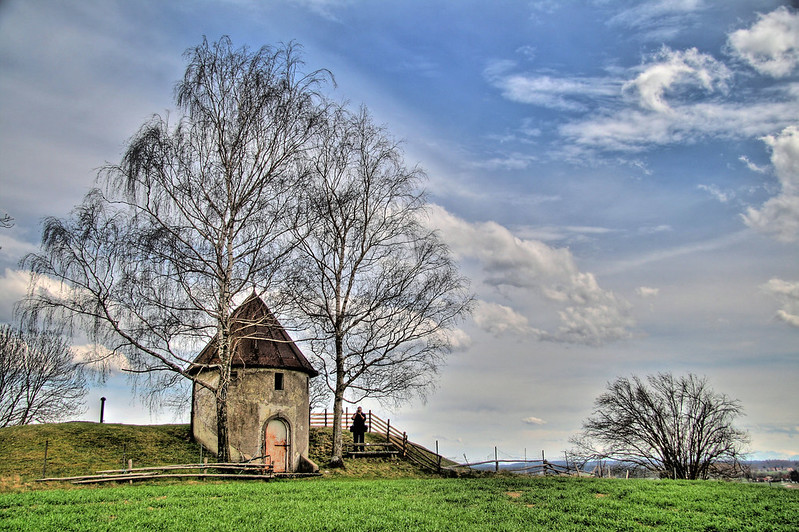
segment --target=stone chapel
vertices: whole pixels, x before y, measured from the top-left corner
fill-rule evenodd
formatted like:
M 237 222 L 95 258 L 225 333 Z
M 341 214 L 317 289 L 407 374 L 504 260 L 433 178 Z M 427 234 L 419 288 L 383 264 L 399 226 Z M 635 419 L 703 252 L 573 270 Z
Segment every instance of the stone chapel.
M 309 407 L 309 379 L 319 375 L 261 299 L 254 293 L 233 312 L 235 347 L 232 366 L 233 373 L 228 394 L 228 423 L 231 460 L 238 461 L 272 462 L 275 472 L 311 472 L 318 468 L 308 457 L 310 412 Z M 213 453 L 218 451 L 216 428 L 216 410 L 214 393 L 195 382 L 193 386 L 191 424 L 193 437 Z M 212 366 L 218 361 L 215 338 L 199 354 L 189 369 L 200 380 L 211 383 L 218 382 L 220 372 Z

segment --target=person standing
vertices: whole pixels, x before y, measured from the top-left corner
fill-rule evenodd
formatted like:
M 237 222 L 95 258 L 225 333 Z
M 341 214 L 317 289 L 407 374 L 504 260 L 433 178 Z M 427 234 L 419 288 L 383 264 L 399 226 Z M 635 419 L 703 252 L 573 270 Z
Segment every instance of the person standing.
M 364 451 L 364 439 L 367 429 L 366 420 L 366 416 L 363 412 L 361 407 L 358 407 L 356 412 L 352 417 L 352 424 L 350 428 L 353 434 L 353 440 L 355 444 L 355 451 Z

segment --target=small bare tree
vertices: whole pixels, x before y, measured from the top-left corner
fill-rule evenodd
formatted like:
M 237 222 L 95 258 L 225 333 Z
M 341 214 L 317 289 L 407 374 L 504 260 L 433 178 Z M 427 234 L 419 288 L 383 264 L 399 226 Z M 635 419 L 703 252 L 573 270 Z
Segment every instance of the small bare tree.
M 0 427 L 57 421 L 81 413 L 83 409 L 83 400 L 87 391 L 86 382 L 82 368 L 74 359 L 68 344 L 61 336 L 50 332 L 24 332 L 3 324 L 0 328 Z
M 48 218 L 44 227 L 41 252 L 24 259 L 41 284 L 32 286 L 26 307 L 30 317 L 58 314 L 82 326 L 97 343 L 126 355 L 131 372 L 146 375 L 154 388 L 169 386 L 177 378 L 190 378 L 215 393 L 219 458 L 225 462 L 229 457 L 227 430 L 227 394 L 238 329 L 252 324 L 234 324 L 232 310 L 255 287 L 264 292 L 289 245 L 285 238 L 292 224 L 286 206 L 299 182 L 296 159 L 306 149 L 321 114 L 317 90 L 330 76 L 324 71 L 303 74 L 295 46 L 234 49 L 228 37 L 215 43 L 204 42 L 186 52 L 188 63 L 183 79 L 176 85 L 176 103 L 181 114 L 174 128 L 165 117 L 155 116 L 130 140 L 120 164 L 107 166 L 101 174 L 105 189 L 92 191 L 67 220 Z M 219 363 L 207 368 L 218 372 L 219 380 L 212 383 L 187 370 L 198 350 L 213 338 Z M 61 283 L 60 290 L 43 289 L 51 279 Z
M 9 228 L 13 227 L 14 223 L 14 218 L 12 217 L 7 213 L 0 215 L 0 228 Z M 1 247 L 0 247 L 1 250 L 3 248 Z
M 406 168 L 399 145 L 380 127 L 375 126 L 365 109 L 355 114 L 340 107 L 330 114 L 307 164 L 310 180 L 299 202 L 308 224 L 298 228 L 298 246 L 285 292 L 307 321 L 312 354 L 316 356 L 334 400 L 334 433 L 331 465 L 342 465 L 342 402 L 357 402 L 367 397 L 397 401 L 430 388 L 449 343 L 448 333 L 469 308 L 471 301 L 466 280 L 458 274 L 445 246 L 435 233 L 423 227 L 425 199 L 416 188 L 424 175 L 418 168 Z
M 705 379 L 692 374 L 676 378 L 669 374 L 648 375 L 646 382 L 634 375 L 632 379 L 620 378 L 608 384 L 607 391 L 597 398 L 592 416 L 584 422 L 582 433 L 571 440 L 576 446 L 571 454 L 594 460 L 610 459 L 637 465 L 669 478 L 688 479 L 706 479 L 716 467 L 724 463 L 736 464 L 748 439 L 747 434 L 733 427 L 733 422 L 743 412 L 739 402 L 712 390 Z

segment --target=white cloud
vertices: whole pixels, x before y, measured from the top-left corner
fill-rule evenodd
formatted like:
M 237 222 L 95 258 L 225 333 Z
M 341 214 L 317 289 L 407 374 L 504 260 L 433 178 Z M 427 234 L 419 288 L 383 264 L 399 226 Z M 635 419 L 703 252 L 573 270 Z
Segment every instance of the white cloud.
M 759 166 L 753 162 L 747 157 L 742 155 L 738 159 L 746 165 L 748 169 L 754 172 L 763 174 L 767 172 L 767 168 Z
M 607 302 L 583 306 L 571 306 L 559 312 L 562 324 L 554 334 L 545 334 L 541 338 L 545 340 L 598 346 L 610 342 L 628 339 L 632 337 L 631 329 L 635 323 L 629 314 L 630 306 L 627 302 L 615 296 L 611 293 L 607 293 Z
M 473 318 L 476 324 L 482 329 L 495 335 L 500 335 L 508 332 L 525 335 L 535 332 L 529 325 L 529 320 L 523 315 L 517 312 L 510 307 L 500 304 L 484 301 L 480 301 L 473 313 Z
M 659 295 L 659 289 L 650 287 L 643 286 L 636 288 L 636 293 L 639 297 L 644 298 L 648 298 L 655 297 Z
M 531 164 L 537 160 L 537 157 L 521 153 L 513 153 L 503 157 L 498 157 L 474 163 L 471 166 L 475 168 L 490 170 L 522 170 L 528 168 Z
M 609 24 L 646 30 L 645 37 L 651 40 L 663 41 L 674 36 L 686 26 L 685 19 L 696 12 L 704 9 L 706 4 L 703 0 L 648 0 L 640 2 L 636 2 L 634 7 L 624 10 L 609 20 Z
M 528 319 L 508 306 L 492 303 L 481 303 L 475 314 L 475 322 L 484 329 L 495 334 L 511 332 L 516 334 L 533 335 L 542 340 L 597 345 L 629 337 L 629 330 L 634 324 L 629 314 L 630 304 L 609 291 L 602 289 L 592 273 L 579 270 L 570 251 L 566 248 L 554 248 L 540 241 L 519 239 L 506 228 L 495 222 L 470 223 L 451 214 L 441 207 L 433 205 L 430 209 L 430 224 L 442 232 L 443 238 L 455 255 L 466 261 L 476 261 L 482 269 L 482 284 L 497 288 L 507 287 L 536 293 L 550 306 L 560 319 L 560 325 L 556 331 L 544 331 L 531 326 Z
M 771 160 L 780 184 L 781 189 L 779 194 L 765 202 L 760 209 L 749 207 L 743 217 L 745 223 L 756 230 L 769 234 L 782 241 L 795 241 L 799 235 L 799 129 L 795 126 L 789 126 L 776 136 L 771 135 L 762 138 L 771 151 Z
M 100 344 L 84 344 L 82 345 L 73 345 L 72 349 L 75 361 L 84 364 L 90 369 L 107 374 L 116 374 L 126 369 L 131 368 L 131 364 L 125 355 L 121 353 L 112 351 Z
M 684 51 L 674 51 L 664 46 L 654 57 L 654 62 L 646 65 L 634 79 L 624 84 L 623 91 L 637 95 L 639 105 L 645 109 L 658 112 L 672 112 L 671 108 L 665 99 L 667 93 L 676 92 L 680 89 L 699 87 L 710 93 L 716 90 L 726 91 L 731 74 L 727 67 L 709 55 L 700 53 L 695 47 Z
M 536 425 L 543 425 L 547 423 L 548 422 L 540 418 L 532 416 L 529 417 L 525 418 L 522 420 L 525 424 Z
M 799 282 L 792 282 L 774 278 L 770 280 L 765 284 L 761 286 L 764 291 L 778 300 L 783 307 L 776 312 L 777 318 L 794 327 L 799 327 Z
M 735 193 L 732 191 L 724 191 L 720 189 L 717 185 L 713 184 L 709 185 L 699 184 L 697 188 L 706 192 L 712 197 L 722 203 L 726 203 L 735 198 Z
M 492 85 L 501 90 L 504 97 L 515 102 L 568 111 L 584 111 L 588 109 L 586 102 L 599 97 L 616 96 L 619 91 L 618 81 L 610 78 L 556 77 L 540 74 L 520 74 L 511 72 L 516 65 L 510 61 L 497 61 L 488 66 L 484 71 L 484 76 Z
M 777 129 L 786 127 L 799 121 L 799 106 L 795 100 L 782 102 L 730 103 L 704 102 L 670 106 L 670 112 L 662 113 L 627 108 L 617 111 L 589 117 L 581 121 L 575 121 L 562 125 L 559 133 L 580 148 L 587 149 L 629 152 L 640 152 L 659 145 L 680 144 L 691 144 L 710 138 L 733 139 L 748 138 L 767 135 Z
M 465 331 L 459 328 L 451 329 L 441 333 L 446 335 L 446 340 L 448 344 L 453 351 L 463 351 L 469 348 L 472 344 L 472 339 Z
M 757 21 L 751 28 L 738 30 L 729 35 L 729 44 L 734 55 L 742 59 L 759 72 L 777 78 L 786 76 L 792 73 L 799 64 L 799 13 L 792 11 L 785 7 L 781 7 L 767 14 L 760 14 Z
M 0 293 L 4 295 L 0 299 L 0 322 L 5 322 L 9 323 L 13 321 L 13 307 L 16 301 L 20 300 L 26 295 L 31 276 L 28 272 L 6 268 L 2 277 L 0 277 Z

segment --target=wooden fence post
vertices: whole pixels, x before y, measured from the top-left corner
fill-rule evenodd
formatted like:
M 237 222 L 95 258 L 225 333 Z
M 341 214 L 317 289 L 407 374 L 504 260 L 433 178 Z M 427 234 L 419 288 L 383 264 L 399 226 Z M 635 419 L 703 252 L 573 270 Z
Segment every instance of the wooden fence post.
M 368 428 L 368 432 L 373 432 L 371 431 L 372 425 L 372 412 L 370 408 L 369 413 L 369 414 L 368 421 L 369 419 L 367 430 Z
M 408 442 L 407 433 L 403 431 L 402 455 L 404 457 L 406 456 L 407 446 L 407 440 Z
M 46 474 L 47 460 L 48 454 L 49 440 L 46 440 L 45 444 L 44 461 L 43 463 L 42 478 L 46 478 Z
M 387 420 L 386 436 L 386 440 L 387 442 L 390 441 L 390 419 Z
M 495 445 L 495 472 L 498 473 L 499 471 L 499 465 L 497 448 Z
M 440 473 L 441 471 L 441 456 L 439 452 L 439 443 L 437 439 L 436 441 L 436 445 L 437 465 L 437 472 Z

